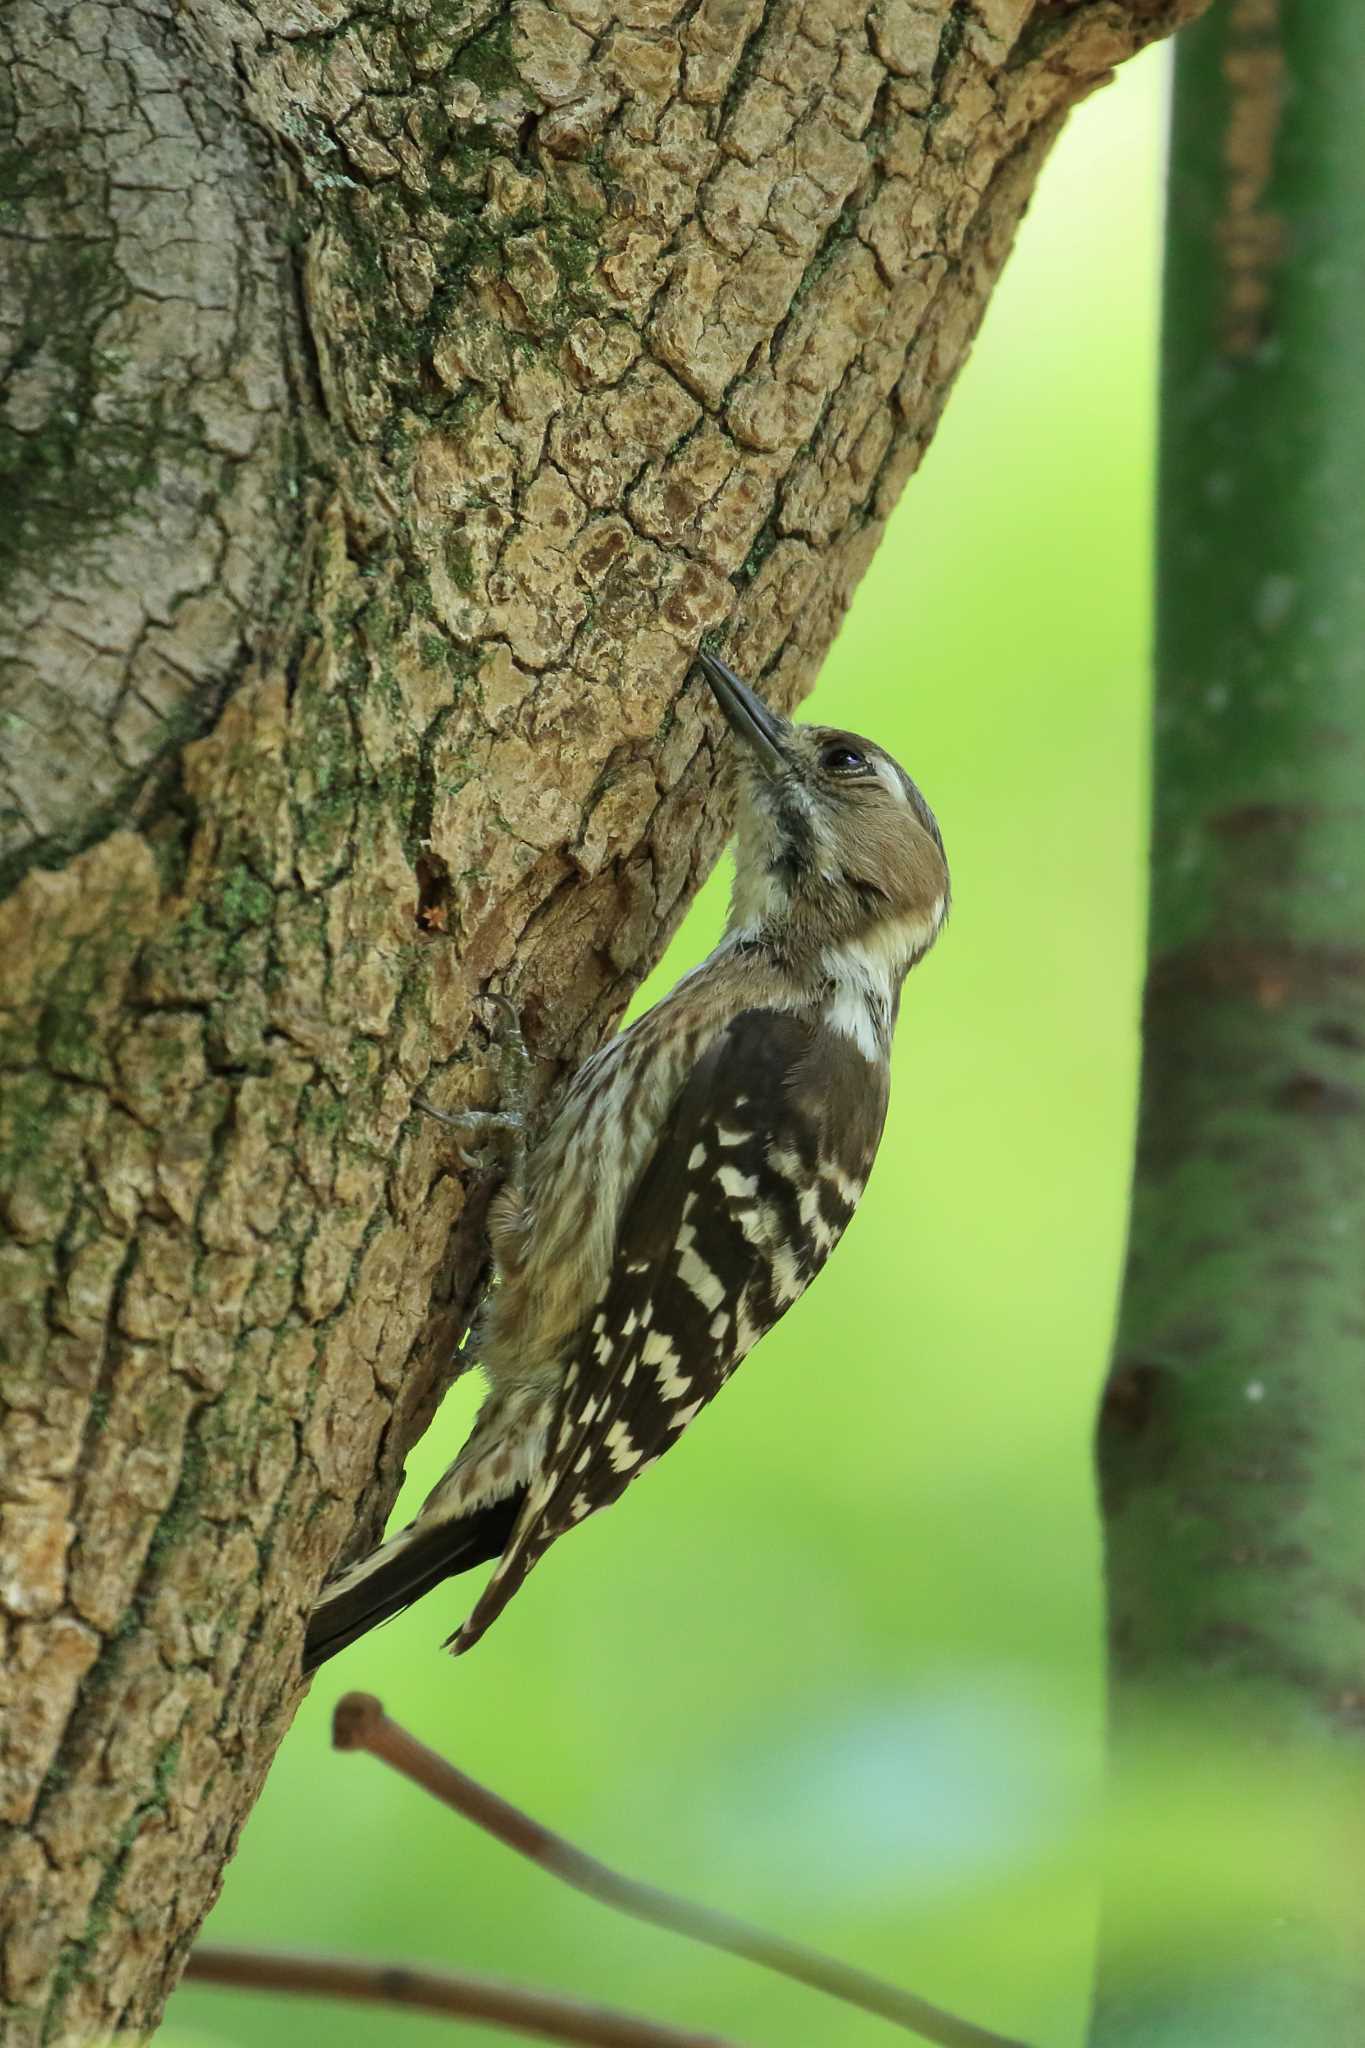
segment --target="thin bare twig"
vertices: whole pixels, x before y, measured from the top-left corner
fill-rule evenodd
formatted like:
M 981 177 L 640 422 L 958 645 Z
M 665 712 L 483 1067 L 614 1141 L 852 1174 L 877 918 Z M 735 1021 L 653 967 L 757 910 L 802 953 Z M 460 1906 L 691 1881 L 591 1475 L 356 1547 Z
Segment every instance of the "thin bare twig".
M 419 2009 L 434 2014 L 517 2031 L 529 2037 L 587 2048 L 737 2048 L 718 2036 L 693 2032 L 554 1995 L 470 1976 L 405 1965 L 201 1944 L 191 1952 L 184 1975 L 187 1980 L 235 1988 L 332 1997 Z
M 943 2048 L 1024 2048 L 1024 2044 L 975 2025 L 870 1974 L 705 1907 L 628 1878 L 580 1850 L 462 1772 L 390 1719 L 377 1697 L 350 1692 L 339 1701 L 333 1717 L 333 1744 L 340 1750 L 366 1750 L 496 1838 L 573 1887 L 618 1910 L 735 1955 L 873 2013 Z

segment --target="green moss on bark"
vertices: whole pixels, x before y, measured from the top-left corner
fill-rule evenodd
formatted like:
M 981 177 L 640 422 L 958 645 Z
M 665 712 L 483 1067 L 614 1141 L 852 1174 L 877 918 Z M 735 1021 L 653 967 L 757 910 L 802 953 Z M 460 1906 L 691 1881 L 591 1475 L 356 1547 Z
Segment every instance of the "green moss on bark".
M 0 223 L 10 230 L 8 296 L 17 331 L 0 386 L 0 499 L 6 510 L 0 525 L 0 600 L 20 572 L 88 551 L 114 529 L 155 479 L 164 425 L 156 400 L 110 408 L 107 390 L 122 366 L 116 353 L 99 345 L 99 330 L 128 294 L 109 244 L 35 234 L 35 212 L 56 220 L 77 201 L 70 185 L 77 175 L 62 144 L 45 155 L 17 147 L 0 153 Z

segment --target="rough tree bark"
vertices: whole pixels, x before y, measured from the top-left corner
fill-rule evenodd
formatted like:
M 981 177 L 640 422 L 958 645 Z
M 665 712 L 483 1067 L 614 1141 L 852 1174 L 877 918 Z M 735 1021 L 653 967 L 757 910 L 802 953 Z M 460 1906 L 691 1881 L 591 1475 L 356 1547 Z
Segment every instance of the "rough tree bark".
M 548 1089 L 610 1026 L 718 847 L 712 719 L 685 677 L 701 630 L 730 625 L 733 658 L 788 704 L 806 687 L 960 365 L 1043 158 L 1070 104 L 1200 0 L 625 0 L 376 0 L 362 9 L 338 0 L 14 0 L 1 24 L 8 132 L 0 152 L 6 370 L 0 451 L 17 514 L 4 529 L 3 1079 L 4 1291 L 0 1984 L 13 2043 L 153 2024 L 295 1704 L 301 1617 L 338 1552 L 372 1537 L 443 1385 L 482 1264 L 481 1202 L 411 1102 L 485 1100 L 493 1079 L 474 1004 L 491 979 L 515 991 Z
M 1179 1743 L 1198 1756 L 1207 1830 L 1245 1844 L 1236 1866 L 1199 1886 L 1203 1924 L 1222 1922 L 1202 1953 L 1162 1953 L 1151 1940 L 1154 1863 L 1115 1838 L 1093 2047 L 1329 2048 L 1365 2037 L 1365 1685 L 1365 1371 L 1365 1151 L 1361 1057 L 1365 1047 L 1365 579 L 1365 400 L 1359 373 L 1365 195 L 1359 112 L 1365 17 L 1356 0 L 1228 0 L 1181 41 L 1172 133 L 1163 350 L 1153 876 L 1142 1090 L 1130 1254 L 1115 1366 L 1100 1432 L 1113 1666 L 1113 1784 L 1127 1814 L 1158 1808 Z M 1270 1828 L 1252 1845 L 1238 1819 L 1258 1782 L 1287 1788 L 1317 1820 L 1311 1868 Z M 1336 1792 L 1330 1816 L 1319 1791 L 1329 1771 Z

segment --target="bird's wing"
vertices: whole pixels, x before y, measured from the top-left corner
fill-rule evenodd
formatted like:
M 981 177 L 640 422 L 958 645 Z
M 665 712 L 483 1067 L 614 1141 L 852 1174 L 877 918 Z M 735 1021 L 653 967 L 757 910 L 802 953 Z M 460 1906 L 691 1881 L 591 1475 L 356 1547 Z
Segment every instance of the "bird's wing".
M 862 1193 L 880 1137 L 887 1104 L 887 1077 L 846 1036 L 788 1012 L 747 1009 L 722 1031 L 685 1083 L 623 1218 L 609 1280 L 571 1355 L 542 1473 L 532 1484 L 512 1536 L 478 1604 L 450 1646 L 464 1651 L 482 1634 L 556 1536 L 618 1498 L 632 1478 L 669 1448 L 754 1344 L 801 1294 L 842 1234 Z

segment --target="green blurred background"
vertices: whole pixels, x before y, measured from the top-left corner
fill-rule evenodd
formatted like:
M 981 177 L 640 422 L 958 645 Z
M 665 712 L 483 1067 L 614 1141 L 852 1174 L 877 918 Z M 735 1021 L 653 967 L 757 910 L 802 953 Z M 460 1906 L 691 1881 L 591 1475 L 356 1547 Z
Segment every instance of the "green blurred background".
M 285 1744 L 208 1927 L 211 1938 L 413 1958 L 526 1980 L 720 2032 L 752 2048 L 869 2048 L 892 2037 L 883 2023 L 611 1915 L 566 1892 L 363 1759 L 330 1754 L 328 1716 L 343 1690 L 365 1688 L 463 1767 L 625 1869 L 820 1945 L 1045 2048 L 1082 2041 L 1095 1934 L 1102 1661 L 1098 1532 L 1088 1446 L 1114 1309 L 1134 1098 L 1143 880 L 1154 373 L 1165 52 L 1152 51 L 1076 114 L 1055 154 L 937 440 L 896 515 L 806 712 L 874 735 L 906 763 L 939 813 L 953 867 L 955 911 L 943 941 L 907 986 L 889 1128 L 868 1196 L 830 1269 L 677 1450 L 626 1501 L 559 1546 L 474 1655 L 454 1665 L 436 1647 L 470 1603 L 457 1582 L 323 1671 Z M 370 2010 L 186 1990 L 162 2040 L 275 2047 L 307 2033 L 343 2048 L 431 2043 L 442 2023 Z M 466 1383 L 413 1457 L 401 1510 L 411 1510 L 460 1442 L 478 1392 Z M 644 997 L 657 994 L 712 944 L 725 909 L 722 876 L 708 886 Z M 470 2048 L 510 2037 L 466 2028 Z

